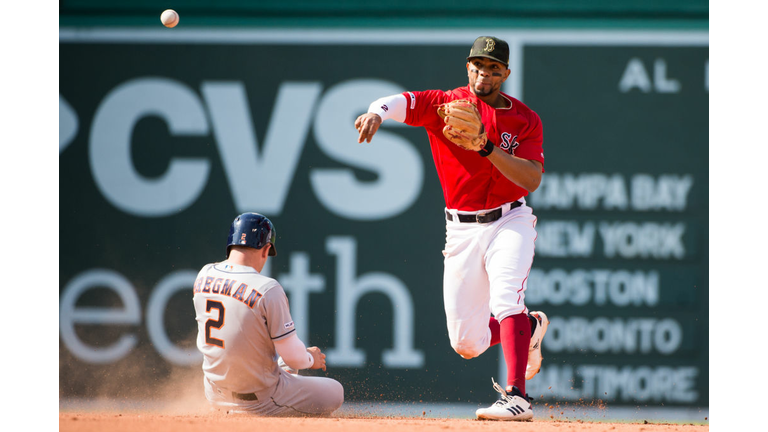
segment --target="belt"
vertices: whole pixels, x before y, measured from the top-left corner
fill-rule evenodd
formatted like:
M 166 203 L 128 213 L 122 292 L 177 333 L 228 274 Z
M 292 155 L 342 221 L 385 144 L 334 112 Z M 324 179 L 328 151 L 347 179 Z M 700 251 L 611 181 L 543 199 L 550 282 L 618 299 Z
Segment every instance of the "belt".
M 232 394 L 233 398 L 248 401 L 258 401 L 258 397 L 253 393 L 242 394 L 240 393 L 232 392 Z
M 491 223 L 501 218 L 503 212 L 502 210 L 503 206 L 486 213 L 470 214 L 458 214 L 456 215 L 458 222 L 467 223 Z M 516 201 L 511 204 L 509 211 L 522 205 L 522 201 Z M 446 217 L 448 221 L 453 221 L 455 216 L 446 210 Z

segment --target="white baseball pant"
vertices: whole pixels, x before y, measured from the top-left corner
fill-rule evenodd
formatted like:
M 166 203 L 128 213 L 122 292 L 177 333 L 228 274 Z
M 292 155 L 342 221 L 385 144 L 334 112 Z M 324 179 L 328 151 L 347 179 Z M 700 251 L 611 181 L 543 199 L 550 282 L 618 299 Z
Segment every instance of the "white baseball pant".
M 537 219 L 521 197 L 522 206 L 509 210 L 511 203 L 502 205 L 503 216 L 490 224 L 459 222 L 455 216 L 453 221 L 446 221 L 446 243 L 444 253 L 444 303 L 450 342 L 455 351 L 465 358 L 477 357 L 490 347 L 491 332 L 488 325 L 491 313 L 500 322 L 508 316 L 529 312 L 524 302 L 527 279 L 533 262 L 536 233 L 535 227 Z M 453 215 L 474 213 L 445 209 Z M 484 213 L 491 210 L 484 210 L 477 213 Z

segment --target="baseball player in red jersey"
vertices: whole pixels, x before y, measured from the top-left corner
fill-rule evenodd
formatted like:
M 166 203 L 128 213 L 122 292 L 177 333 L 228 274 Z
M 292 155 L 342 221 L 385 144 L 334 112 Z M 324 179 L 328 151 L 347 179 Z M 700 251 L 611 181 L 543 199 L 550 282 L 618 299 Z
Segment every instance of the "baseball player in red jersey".
M 465 359 L 476 357 L 492 346 L 500 342 L 507 367 L 507 386 L 503 387 L 491 380 L 502 398 L 489 407 L 476 410 L 477 418 L 500 420 L 532 420 L 532 407 L 525 391 L 525 381 L 538 373 L 541 363 L 541 344 L 549 321 L 543 312 L 529 312 L 524 302 L 527 279 L 533 262 L 536 218 L 524 198 L 540 185 L 544 162 L 542 125 L 539 116 L 520 101 L 500 91 L 501 85 L 508 77 L 509 48 L 507 43 L 495 37 L 483 36 L 475 40 L 466 63 L 469 85 L 448 91 L 434 90 L 407 92 L 378 99 L 371 104 L 367 113 L 358 117 L 354 125 L 359 133 L 358 143 L 370 142 L 384 120 L 390 119 L 426 129 L 445 200 L 446 236 L 444 255 L 444 304 L 450 341 L 455 351 Z M 457 118 L 450 109 L 436 109 L 460 101 L 467 106 L 474 105 L 480 133 L 469 138 L 483 147 L 479 151 L 467 150 L 453 140 L 465 132 L 456 131 Z
M 274 227 L 269 219 L 257 213 L 244 213 L 236 218 L 230 228 L 227 245 L 227 260 L 205 265 L 199 273 L 193 289 L 193 300 L 198 326 L 197 348 L 204 354 L 203 367 L 205 396 L 213 406 L 230 411 L 261 415 L 329 415 L 343 404 L 343 388 L 339 382 L 325 377 L 300 376 L 286 371 L 306 368 L 326 370 L 325 355 L 316 347 L 307 348 L 297 335 L 285 292 L 278 281 L 260 274 L 269 256 L 276 256 Z

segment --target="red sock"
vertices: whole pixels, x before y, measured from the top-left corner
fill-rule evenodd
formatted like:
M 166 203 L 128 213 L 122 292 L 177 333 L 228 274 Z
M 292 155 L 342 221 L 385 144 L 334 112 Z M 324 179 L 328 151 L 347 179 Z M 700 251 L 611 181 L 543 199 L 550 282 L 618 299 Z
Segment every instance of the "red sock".
M 530 322 L 526 314 L 521 314 L 510 316 L 502 320 L 500 324 L 500 337 L 504 356 L 507 366 L 507 387 L 516 386 L 525 395 L 525 374 L 528 358 L 528 353 L 531 335 Z
M 501 342 L 500 329 L 500 325 L 498 321 L 494 317 L 490 317 L 489 326 L 491 333 L 491 339 L 490 346 L 493 346 Z
M 489 328 L 491 331 L 491 339 L 490 346 L 493 346 L 501 342 L 500 329 L 500 325 L 498 321 L 492 316 L 489 321 Z M 534 325 L 533 318 L 529 315 L 529 319 L 531 327 L 531 333 L 532 335 Z

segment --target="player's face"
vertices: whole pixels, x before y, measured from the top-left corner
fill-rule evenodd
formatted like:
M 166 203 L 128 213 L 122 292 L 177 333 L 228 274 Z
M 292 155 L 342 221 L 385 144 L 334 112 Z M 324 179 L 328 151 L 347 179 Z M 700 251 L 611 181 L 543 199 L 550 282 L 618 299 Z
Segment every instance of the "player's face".
M 511 71 L 502 63 L 483 57 L 476 57 L 467 62 L 467 68 L 470 87 L 477 96 L 487 96 L 500 91 L 501 85 L 507 78 Z

